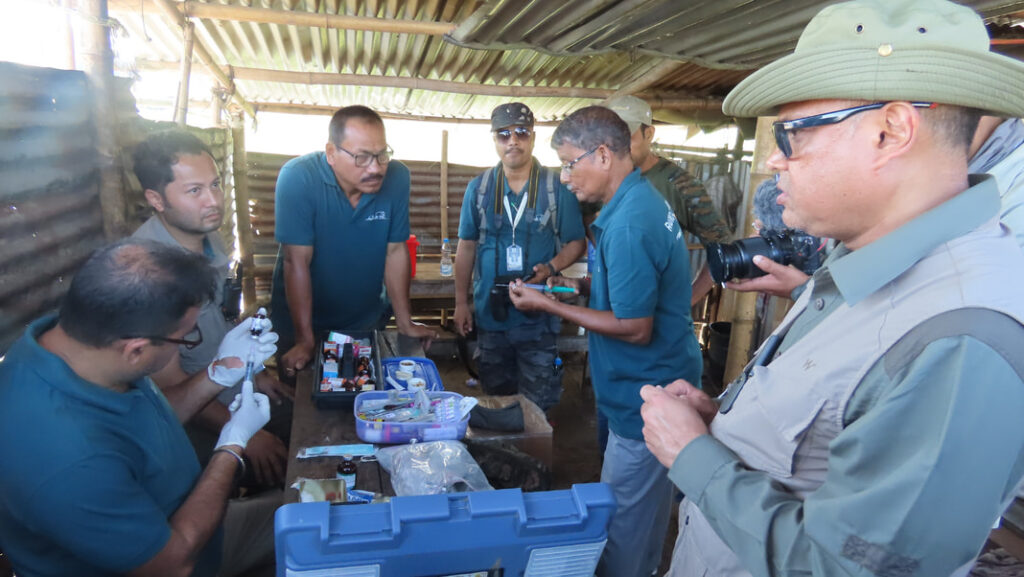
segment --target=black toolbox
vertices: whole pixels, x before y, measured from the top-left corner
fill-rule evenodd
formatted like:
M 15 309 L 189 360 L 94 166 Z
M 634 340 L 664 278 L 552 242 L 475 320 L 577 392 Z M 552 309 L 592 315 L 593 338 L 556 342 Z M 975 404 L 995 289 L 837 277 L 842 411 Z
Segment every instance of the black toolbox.
M 312 399 L 315 405 L 320 408 L 345 407 L 352 406 L 357 395 L 364 390 L 362 386 L 372 384 L 374 388 L 365 390 L 384 390 L 380 358 L 381 352 L 379 331 L 356 331 L 334 330 L 322 334 L 318 340 L 315 359 Z M 325 361 L 331 357 L 326 352 L 330 344 L 329 339 L 330 335 L 345 335 L 352 338 L 352 343 L 337 346 L 337 377 L 325 377 Z M 360 366 L 359 359 L 364 356 L 368 359 L 367 367 L 368 375 L 359 375 L 358 370 Z M 354 389 L 345 391 L 342 387 L 346 384 L 354 384 Z M 364 355 L 366 346 L 370 348 L 369 355 Z M 360 382 L 368 376 L 368 382 Z

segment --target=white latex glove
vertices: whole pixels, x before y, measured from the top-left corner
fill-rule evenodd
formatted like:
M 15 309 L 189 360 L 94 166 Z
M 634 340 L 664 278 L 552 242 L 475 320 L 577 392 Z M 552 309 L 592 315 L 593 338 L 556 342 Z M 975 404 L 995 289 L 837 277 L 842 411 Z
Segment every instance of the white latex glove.
M 238 394 L 229 406 L 231 418 L 223 427 L 214 449 L 229 445 L 238 445 L 244 449 L 251 437 L 265 425 L 270 420 L 270 402 L 268 397 L 261 393 L 254 393 L 252 381 L 245 381 L 242 386 L 242 392 Z
M 227 333 L 221 342 L 214 360 L 208 368 L 208 374 L 211 380 L 224 387 L 231 387 L 240 381 L 245 375 L 245 365 L 251 348 L 254 352 L 258 371 L 263 369 L 263 362 L 273 356 L 277 350 L 276 343 L 279 338 L 277 334 L 271 331 L 272 325 L 268 318 L 256 318 L 261 314 L 265 314 L 265 309 L 261 308 L 256 317 L 245 319 Z M 258 337 L 253 337 L 251 333 L 254 324 L 262 327 L 263 333 Z M 227 362 L 238 366 L 227 366 Z

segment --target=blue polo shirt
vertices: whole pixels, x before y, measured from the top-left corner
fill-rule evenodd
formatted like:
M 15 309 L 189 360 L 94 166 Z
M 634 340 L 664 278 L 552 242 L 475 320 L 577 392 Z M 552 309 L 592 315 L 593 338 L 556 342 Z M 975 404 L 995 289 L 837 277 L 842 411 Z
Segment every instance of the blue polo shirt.
M 168 520 L 187 498 L 199 476 L 200 468 L 191 444 L 169 404 L 147 376 L 135 382 L 123 394 L 82 380 L 62 359 L 39 345 L 36 338 L 56 324 L 54 315 L 35 321 L 13 346 L 0 366 L 0 491 L 0 542 L 20 576 L 87 576 L 125 573 L 147 562 L 165 546 L 171 535 Z M 214 575 L 219 561 L 221 542 L 219 531 L 203 552 L 194 575 Z
M 462 205 L 459 226 L 459 239 L 480 241 L 482 224 L 486 227 L 485 239 L 477 244 L 474 271 L 473 295 L 477 326 L 490 331 L 504 331 L 514 327 L 536 324 L 556 333 L 560 322 L 556 316 L 533 313 L 525 314 L 509 304 L 507 320 L 501 323 L 492 316 L 489 293 L 497 275 L 514 275 L 525 279 L 533 275 L 533 267 L 539 263 L 547 263 L 559 253 L 558 239 L 562 245 L 585 237 L 578 201 L 549 168 L 540 168 L 540 180 L 535 207 L 526 207 L 516 230 L 515 243 L 524 249 L 524 270 L 511 273 L 507 270 L 506 250 L 512 243 L 512 227 L 503 208 L 500 215 L 495 215 L 492 189 L 484 191 L 483 207 L 486 223 L 481 223 L 477 195 L 482 182 L 487 183 L 492 169 L 476 177 L 468 184 Z M 511 191 L 507 178 L 503 178 L 503 190 L 512 208 L 527 200 L 528 182 L 521 191 Z M 549 208 L 549 185 L 554 185 L 557 210 L 553 211 Z M 555 219 L 557 219 L 557 238 L 555 231 Z M 497 271 L 494 265 L 497 255 Z
M 598 405 L 608 418 L 610 429 L 621 437 L 642 440 L 639 389 L 646 384 L 665 385 L 680 377 L 699 387 L 702 369 L 702 359 L 690 316 L 691 280 L 688 251 L 675 215 L 662 196 L 641 175 L 640 170 L 634 170 L 622 183 L 591 226 L 596 245 L 589 306 L 595 310 L 612 311 L 617 318 L 654 318 L 651 339 L 647 345 L 636 345 L 591 331 L 589 335 L 589 352 L 594 390 Z
M 405 242 L 409 236 L 409 209 L 410 175 L 408 168 L 399 161 L 390 161 L 381 189 L 376 194 L 362 194 L 357 206 L 353 208 L 344 194 L 323 152 L 315 152 L 289 160 L 280 171 L 275 192 L 275 239 L 282 244 L 314 247 L 310 268 L 313 298 L 312 320 L 315 331 L 342 329 L 365 330 L 375 328 L 389 305 L 383 281 L 388 243 Z M 279 253 L 273 278 L 271 314 L 275 329 L 286 336 L 294 333 L 284 290 L 283 253 Z

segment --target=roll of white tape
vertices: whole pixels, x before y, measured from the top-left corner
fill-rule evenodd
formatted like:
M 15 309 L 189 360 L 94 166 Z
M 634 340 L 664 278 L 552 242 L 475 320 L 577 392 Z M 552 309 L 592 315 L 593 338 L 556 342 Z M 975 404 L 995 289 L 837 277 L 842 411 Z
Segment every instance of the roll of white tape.
M 415 392 L 419 390 L 426 390 L 426 381 L 421 378 L 412 378 L 407 380 L 407 389 L 411 392 Z
M 416 367 L 417 367 L 417 363 L 414 361 L 406 359 L 399 362 L 399 366 L 401 370 L 406 371 L 411 373 L 414 372 Z

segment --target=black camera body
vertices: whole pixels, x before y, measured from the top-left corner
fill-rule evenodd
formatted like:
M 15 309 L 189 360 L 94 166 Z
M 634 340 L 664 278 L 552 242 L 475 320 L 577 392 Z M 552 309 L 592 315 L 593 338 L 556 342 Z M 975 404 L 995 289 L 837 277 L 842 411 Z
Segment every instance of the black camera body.
M 499 275 L 494 280 L 494 285 L 491 286 L 489 293 L 491 315 L 497 322 L 503 322 L 508 319 L 509 309 L 513 306 L 508 293 L 509 290 L 508 285 L 515 281 L 518 276 L 504 275 Z M 504 286 L 494 286 L 499 284 Z
M 781 231 L 763 230 L 758 237 L 745 238 L 729 244 L 709 243 L 707 247 L 707 256 L 710 273 L 716 283 L 722 283 L 732 279 L 750 279 L 766 274 L 752 262 L 754 256 L 761 255 L 784 265 L 792 265 L 809 275 L 822 265 L 820 238 L 789 229 Z

